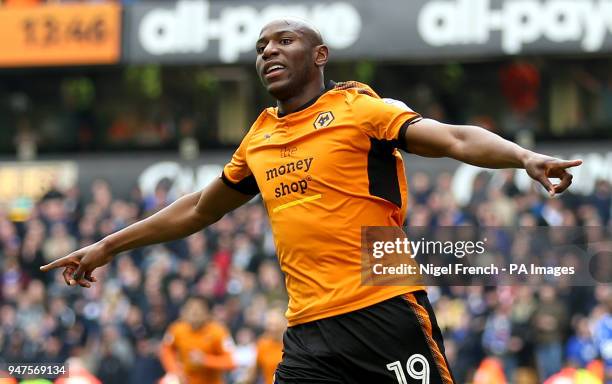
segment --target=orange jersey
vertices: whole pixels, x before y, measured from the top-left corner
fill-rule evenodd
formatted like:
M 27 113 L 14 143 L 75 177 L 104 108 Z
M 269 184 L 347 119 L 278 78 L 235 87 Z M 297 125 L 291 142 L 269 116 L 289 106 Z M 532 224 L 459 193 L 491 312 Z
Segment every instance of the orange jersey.
M 401 129 L 421 118 L 418 114 L 382 100 L 367 86 L 354 82 L 328 90 L 311 104 L 286 116 L 279 116 L 277 108 L 267 108 L 261 113 L 224 169 L 223 179 L 228 185 L 248 193 L 260 192 L 269 217 L 281 268 L 285 275 L 289 299 L 287 317 L 290 326 L 357 310 L 423 287 L 379 286 L 365 286 L 361 284 L 361 226 L 401 226 L 405 219 L 407 188 L 402 158 L 397 148 Z
M 282 342 L 265 337 L 261 337 L 257 343 L 257 360 L 256 362 L 258 371 L 260 371 L 263 378 L 263 383 L 272 383 L 275 371 L 278 365 L 282 361 L 283 346 Z
M 233 368 L 233 362 L 230 350 L 232 343 L 229 333 L 225 327 L 215 322 L 209 322 L 200 328 L 195 330 L 188 324 L 178 320 L 170 326 L 164 338 L 160 356 L 162 364 L 167 372 L 180 374 L 184 374 L 190 384 L 223 384 L 223 372 Z M 203 357 L 204 364 L 194 362 Z

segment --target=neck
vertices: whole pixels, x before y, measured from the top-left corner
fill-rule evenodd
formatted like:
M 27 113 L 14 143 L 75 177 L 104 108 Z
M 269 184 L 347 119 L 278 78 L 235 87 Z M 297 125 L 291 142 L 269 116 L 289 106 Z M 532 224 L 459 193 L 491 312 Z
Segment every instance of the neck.
M 196 331 L 200 329 L 206 325 L 207 321 L 197 324 L 190 323 L 192 330 Z
M 300 93 L 287 99 L 283 100 L 277 100 L 278 111 L 282 114 L 288 114 L 293 112 L 300 108 L 300 107 L 319 95 L 324 91 L 325 87 L 323 78 L 321 78 L 316 81 L 312 81 L 305 86 Z

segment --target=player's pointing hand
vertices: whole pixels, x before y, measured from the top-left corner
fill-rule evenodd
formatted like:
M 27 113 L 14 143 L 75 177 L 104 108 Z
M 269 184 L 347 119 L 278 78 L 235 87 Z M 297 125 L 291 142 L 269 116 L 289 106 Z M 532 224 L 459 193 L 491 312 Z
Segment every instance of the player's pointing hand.
M 541 183 L 549 193 L 551 197 L 566 190 L 571 184 L 573 176 L 566 169 L 581 165 L 583 160 L 563 160 L 535 153 L 525 161 L 524 167 L 530 177 Z M 549 178 L 557 178 L 561 180 L 558 184 L 553 185 Z
M 100 243 L 96 243 L 80 249 L 70 254 L 41 267 L 40 270 L 46 272 L 58 268 L 64 268 L 62 275 L 67 284 L 73 286 L 77 284 L 87 288 L 91 287 L 91 283 L 98 281 L 92 274 L 95 269 L 106 264 L 112 260 L 113 255 L 104 251 L 104 246 Z

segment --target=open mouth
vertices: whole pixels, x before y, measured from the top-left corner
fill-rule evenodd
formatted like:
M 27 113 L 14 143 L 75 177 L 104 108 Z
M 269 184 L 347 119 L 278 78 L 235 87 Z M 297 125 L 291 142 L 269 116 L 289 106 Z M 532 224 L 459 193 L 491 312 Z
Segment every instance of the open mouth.
M 271 66 L 265 70 L 264 75 L 267 79 L 275 77 L 279 75 L 286 69 L 283 65 L 277 64 Z

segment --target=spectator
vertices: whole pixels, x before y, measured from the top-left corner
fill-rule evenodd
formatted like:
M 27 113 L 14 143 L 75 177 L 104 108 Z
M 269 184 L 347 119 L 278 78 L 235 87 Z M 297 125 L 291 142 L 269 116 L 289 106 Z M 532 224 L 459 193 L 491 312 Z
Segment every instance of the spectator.
M 535 351 L 538 370 L 540 380 L 545 380 L 561 369 L 562 363 L 562 342 L 567 320 L 567 314 L 564 304 L 558 299 L 554 288 L 548 285 L 544 285 L 539 292 L 540 298 L 540 302 L 533 315 L 532 321 L 532 325 L 535 335 Z
M 514 382 L 514 375 L 517 365 L 516 352 L 512 342 L 512 332 L 511 309 L 510 304 L 502 304 L 497 307 L 492 315 L 488 317 L 483 334 L 483 345 L 490 355 L 498 357 L 503 363 L 505 377 L 512 382 Z
M 604 362 L 604 373 L 606 382 L 612 379 L 612 299 L 610 287 L 602 287 L 602 291 L 607 293 L 602 310 L 606 312 L 596 321 L 594 333 L 594 340 L 600 356 Z
M 592 338 L 588 320 L 587 318 L 580 316 L 574 322 L 574 330 L 575 334 L 568 340 L 566 348 L 566 361 L 572 366 L 578 368 L 584 368 L 597 357 L 597 350 Z

